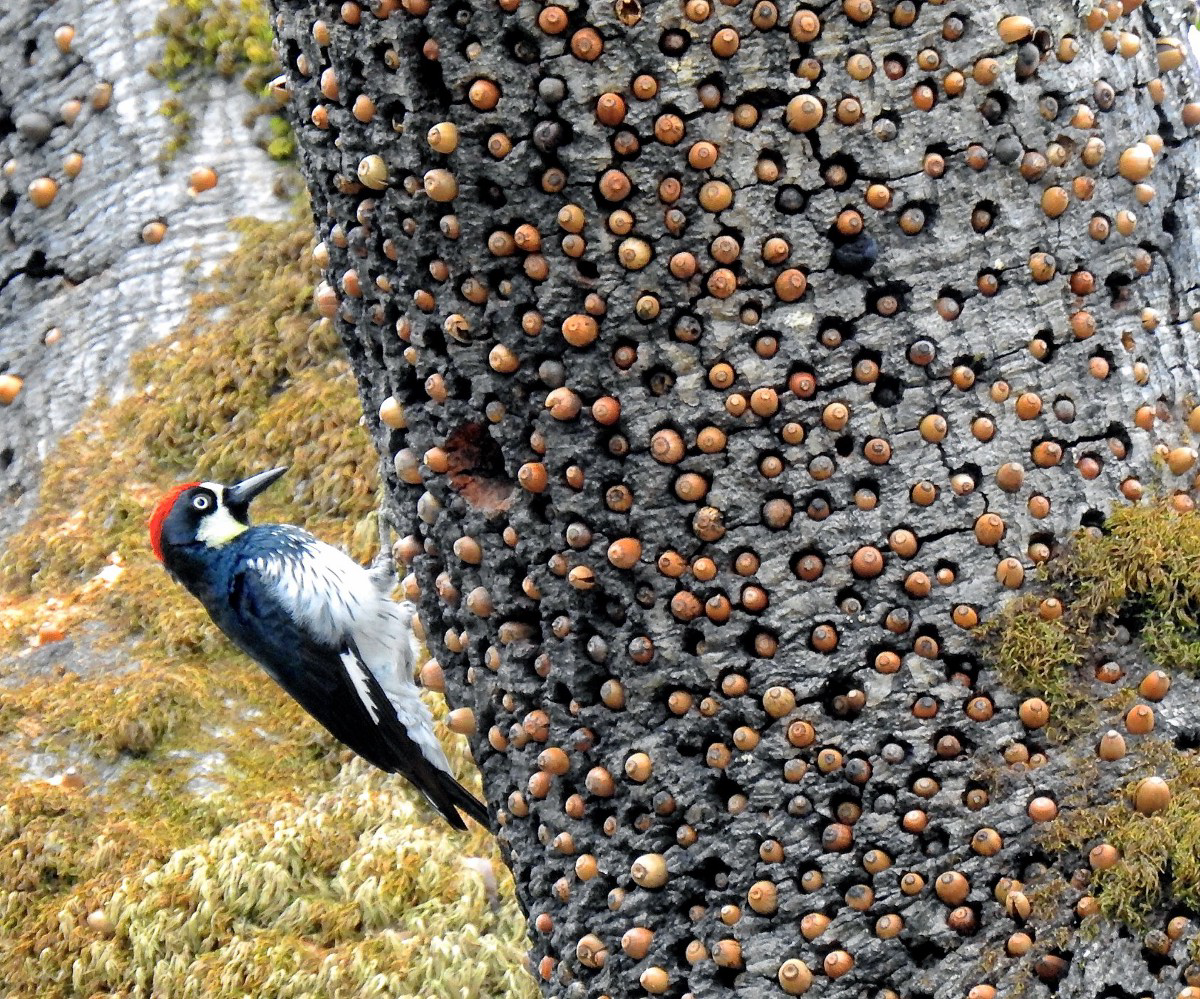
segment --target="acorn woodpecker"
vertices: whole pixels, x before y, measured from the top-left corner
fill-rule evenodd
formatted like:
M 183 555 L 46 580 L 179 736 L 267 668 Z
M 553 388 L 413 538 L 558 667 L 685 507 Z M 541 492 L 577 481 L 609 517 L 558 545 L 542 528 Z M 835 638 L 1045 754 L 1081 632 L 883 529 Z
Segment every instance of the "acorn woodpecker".
M 230 485 L 194 481 L 174 487 L 158 504 L 149 522 L 150 545 L 170 575 L 202 603 L 217 626 L 238 648 L 253 659 L 336 738 L 383 771 L 405 775 L 456 829 L 466 829 L 458 808 L 487 828 L 487 809 L 452 777 L 445 752 L 435 736 L 431 716 L 412 679 L 418 650 L 411 626 L 415 608 L 410 602 L 395 603 L 388 596 L 393 578 L 362 568 L 346 554 L 299 528 L 285 525 L 249 525 L 248 510 L 251 500 L 283 475 L 287 468 L 274 468 Z

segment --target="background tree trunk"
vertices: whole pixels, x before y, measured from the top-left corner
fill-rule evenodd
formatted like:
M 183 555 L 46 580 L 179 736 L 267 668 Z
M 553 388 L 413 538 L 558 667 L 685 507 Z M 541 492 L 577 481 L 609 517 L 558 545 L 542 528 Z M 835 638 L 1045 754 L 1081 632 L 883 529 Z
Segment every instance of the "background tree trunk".
M 278 3 L 276 24 L 328 278 L 317 304 L 340 324 L 375 429 L 428 634 L 452 703 L 475 709 L 475 752 L 525 906 L 547 996 L 774 995 L 803 992 L 808 969 L 821 996 L 961 997 L 978 982 L 1033 996 L 1177 995 L 1191 975 L 1182 938 L 1160 959 L 1115 925 L 1076 934 L 1069 879 L 1080 856 L 1049 856 L 1034 843 L 1039 797 L 1067 798 L 1097 733 L 1057 749 L 1019 722 L 1016 699 L 982 663 L 972 629 L 1080 526 L 1097 526 L 1121 495 L 1134 500 L 1166 474 L 1168 490 L 1188 488 L 1194 471 L 1186 424 L 1196 391 L 1197 156 L 1194 64 L 1182 49 L 1183 9 L 1159 2 L 1082 11 L 1070 4 L 838 3 L 814 10 L 789 2 L 477 3 L 379 0 L 370 4 Z M 1063 910 L 1027 927 L 992 892 L 1001 876 L 1065 886 Z M 998 751 L 1018 742 L 1051 758 L 1046 767 L 1005 767 Z M 1168 732 L 1196 727 L 1186 703 L 1162 710 Z M 971 848 L 981 827 L 1003 836 L 992 857 Z M 995 712 L 976 722 L 965 709 L 986 693 Z M 1167 470 L 1154 464 L 1158 447 L 1179 450 Z
M 0 8 L 0 214 L 0 374 L 21 380 L 18 395 L 0 406 L 0 537 L 14 531 L 35 508 L 41 461 L 99 394 L 127 392 L 129 358 L 138 350 L 168 335 L 182 320 L 201 277 L 237 243 L 228 221 L 240 215 L 281 218 L 294 185 L 254 142 L 253 129 L 243 120 L 256 104 L 239 79 L 223 79 L 213 70 L 181 95 L 147 70 L 162 60 L 164 39 L 154 28 L 163 5 L 152 0 L 82 5 L 36 0 Z M 172 137 L 161 108 L 169 100 L 185 105 L 192 121 L 189 143 L 170 158 L 162 155 Z M 189 191 L 189 177 L 197 169 L 215 170 L 215 187 Z

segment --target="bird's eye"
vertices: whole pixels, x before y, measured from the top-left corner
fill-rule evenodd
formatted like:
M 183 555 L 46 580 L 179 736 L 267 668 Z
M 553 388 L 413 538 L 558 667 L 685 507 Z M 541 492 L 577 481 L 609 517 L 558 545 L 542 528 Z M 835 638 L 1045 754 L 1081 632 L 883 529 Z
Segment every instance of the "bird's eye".
M 207 495 L 199 494 L 193 498 L 192 504 L 194 509 L 202 511 L 209 509 L 211 505 L 211 500 Z

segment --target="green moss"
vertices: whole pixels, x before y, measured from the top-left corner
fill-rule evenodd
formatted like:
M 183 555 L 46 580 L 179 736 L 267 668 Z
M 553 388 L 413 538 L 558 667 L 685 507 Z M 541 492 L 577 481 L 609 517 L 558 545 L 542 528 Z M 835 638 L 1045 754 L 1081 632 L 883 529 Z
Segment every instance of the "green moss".
M 1012 602 L 983 628 L 980 635 L 986 643 L 989 661 L 1006 687 L 1022 697 L 1041 697 L 1050 708 L 1051 723 L 1050 734 L 1059 741 L 1095 720 L 1088 717 L 1089 699 L 1077 673 L 1084 657 L 1076 639 L 1062 618 L 1045 619 L 1038 612 L 1039 598 L 1029 597 Z
M 1118 848 L 1122 860 L 1109 870 L 1095 872 L 1091 888 L 1104 915 L 1143 930 L 1156 909 L 1167 903 L 1197 909 L 1200 900 L 1200 755 L 1151 739 L 1138 739 L 1126 764 L 1129 781 L 1117 801 L 1104 786 L 1091 743 L 1103 727 L 1114 723 L 1138 700 L 1136 686 L 1121 685 L 1101 699 L 1086 668 L 1111 655 L 1119 625 L 1129 630 L 1135 643 L 1122 653 L 1121 662 L 1129 674 L 1140 657 L 1146 671 L 1157 665 L 1171 672 L 1200 669 L 1200 517 L 1174 511 L 1167 501 L 1114 509 L 1103 531 L 1083 531 L 1041 575 L 1041 593 L 1015 600 L 981 630 L 986 658 L 1004 684 L 1020 696 L 1041 696 L 1049 704 L 1052 718 L 1046 732 L 1055 742 L 1078 736 L 1080 757 L 1072 762 L 1072 774 L 1057 790 L 1061 812 L 1040 839 L 1046 850 L 1085 852 L 1102 841 Z M 1130 804 L 1137 781 L 1154 772 L 1166 778 L 1174 793 L 1169 807 L 1154 815 L 1140 815 Z M 1044 613 L 1044 597 L 1054 596 L 1062 607 L 1058 616 Z
M 1150 914 L 1169 896 L 1172 904 L 1200 910 L 1200 760 L 1194 752 L 1179 752 L 1167 743 L 1150 741 L 1139 747 L 1144 766 L 1125 786 L 1118 800 L 1106 803 L 1094 802 L 1087 807 L 1065 812 L 1051 824 L 1043 838 L 1046 846 L 1056 850 L 1087 850 L 1100 843 L 1112 844 L 1120 853 L 1120 863 L 1093 874 L 1091 889 L 1104 915 L 1119 920 L 1140 931 L 1147 929 Z M 1165 778 L 1173 793 L 1168 807 L 1152 815 L 1143 815 L 1132 808 L 1133 796 L 1140 779 L 1155 773 Z
M 155 31 L 164 40 L 163 57 L 148 70 L 179 93 L 212 73 L 229 80 L 238 76 L 247 90 L 261 99 L 247 122 L 269 114 L 269 136 L 262 144 L 271 156 L 282 161 L 293 158 L 295 150 L 291 127 L 267 92 L 267 83 L 282 71 L 272 48 L 272 35 L 268 11 L 262 0 L 168 0 L 155 21 Z M 186 145 L 194 122 L 180 97 L 166 100 L 160 110 L 171 126 L 171 134 L 162 152 L 168 160 Z
M 379 460 L 362 427 L 355 383 L 329 324 L 312 313 L 311 224 L 304 205 L 282 224 L 240 220 L 241 247 L 216 267 L 174 337 L 134 358 L 131 392 L 115 404 L 98 401 L 46 462 L 38 512 L 0 556 L 0 635 L 18 672 L 41 626 L 48 621 L 82 642 L 65 661 L 74 669 L 0 688 L 0 977 L 13 999 L 146 994 L 211 997 L 332 995 L 501 995 L 531 999 L 537 992 L 523 964 L 525 930 L 508 875 L 487 833 L 455 834 L 436 819 L 406 783 L 354 760 L 253 664 L 230 649 L 196 602 L 169 580 L 148 549 L 145 523 L 157 499 L 177 480 L 228 479 L 279 463 L 291 464 L 289 475 L 255 505 L 258 517 L 299 522 L 365 560 L 374 543 Z M 79 766 L 82 787 L 55 786 L 26 772 L 31 752 Z M 439 735 L 464 783 L 479 786 L 464 743 L 438 722 Z M 500 893 L 492 898 L 462 857 L 483 857 L 494 866 Z M 437 718 L 444 716 L 445 702 L 426 694 Z
M 1102 535 L 1082 534 L 1076 541 L 1067 561 L 1054 574 L 1068 581 L 1076 608 L 1095 618 L 1125 611 L 1152 618 L 1168 618 L 1193 631 L 1200 625 L 1200 575 L 1195 570 L 1200 561 L 1200 517 L 1174 512 L 1165 502 L 1143 506 L 1123 506 L 1114 510 Z
M 1043 581 L 1064 606 L 1060 617 L 1046 619 L 1039 613 L 1040 595 L 1015 600 L 979 631 L 988 659 L 1006 686 L 1022 696 L 1041 696 L 1051 705 L 1051 734 L 1060 739 L 1095 727 L 1097 716 L 1087 685 L 1080 680 L 1079 668 L 1100 644 L 1111 637 L 1114 623 L 1124 623 L 1135 635 L 1149 661 L 1168 669 L 1193 671 L 1200 668 L 1200 530 L 1200 516 L 1175 512 L 1167 503 L 1116 507 L 1102 532 L 1080 532 L 1064 553 L 1043 572 Z

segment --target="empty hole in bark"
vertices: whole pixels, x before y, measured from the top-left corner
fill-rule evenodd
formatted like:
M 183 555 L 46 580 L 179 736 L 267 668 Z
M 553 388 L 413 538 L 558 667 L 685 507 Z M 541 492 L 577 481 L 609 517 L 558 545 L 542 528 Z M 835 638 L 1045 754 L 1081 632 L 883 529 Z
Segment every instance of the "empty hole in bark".
M 721 858 L 714 856 L 709 856 L 700 861 L 693 870 L 693 876 L 702 883 L 711 887 L 721 888 L 728 883 L 728 878 L 731 868 Z M 726 798 L 738 793 L 742 790 L 737 783 L 724 776 L 720 776 L 715 783 L 718 794 L 721 798 Z
M 486 512 L 503 511 L 510 504 L 515 485 L 507 475 L 500 449 L 483 424 L 471 421 L 459 427 L 448 436 L 445 446 L 448 463 L 448 476 L 450 484 L 472 507 Z
M 875 382 L 872 392 L 872 401 L 881 408 L 889 408 L 898 404 L 903 396 L 904 385 L 898 378 L 887 374 L 880 374 Z
M 742 974 L 741 969 L 737 968 L 716 966 L 713 977 L 716 984 L 726 990 L 737 991 L 735 988 L 740 975 Z
M 540 362 L 537 369 L 540 380 L 549 388 L 558 388 L 565 384 L 565 368 L 560 359 L 556 358 L 547 358 Z
M 615 601 L 609 600 L 604 607 L 604 614 L 609 621 L 619 626 L 624 624 L 627 619 L 627 611 L 624 605 Z
M 401 100 L 393 96 L 382 96 L 379 100 L 377 106 L 378 117 L 387 122 L 395 129 L 399 130 L 398 126 L 403 124 L 408 113 L 407 108 Z M 398 181 L 402 182 L 408 171 L 404 171 L 404 175 L 398 175 Z M 396 183 L 393 187 L 400 187 L 401 183 Z
M 748 104 L 756 108 L 761 112 L 767 109 L 786 105 L 790 99 L 790 95 L 784 90 L 773 88 L 763 88 L 761 89 L 744 92 L 739 99 L 739 103 Z
M 1094 509 L 1089 509 L 1080 517 L 1080 526 L 1084 528 L 1095 528 L 1103 531 L 1106 518 L 1102 511 Z
M 534 495 L 530 500 L 528 504 L 528 508 L 532 516 L 543 523 L 549 524 L 553 518 L 553 511 L 549 497 L 538 495 Z
M 0 471 L 7 470 L 12 464 L 15 458 L 15 452 L 13 448 L 9 447 L 0 452 Z
M 1027 882 L 1042 875 L 1048 870 L 1053 869 L 1058 862 L 1057 858 L 1042 850 L 1034 848 L 1021 853 L 1015 859 L 1012 865 L 1018 872 L 1017 879 Z M 1052 800 L 1057 800 L 1057 796 L 1050 791 L 1040 790 L 1035 793 L 1047 796 Z
M 413 68 L 420 88 L 427 91 L 430 102 L 433 106 L 448 105 L 452 100 L 452 96 L 445 83 L 440 60 L 422 58 L 416 60 Z M 426 42 L 430 40 L 428 32 L 422 31 L 414 41 L 413 46 L 416 51 L 420 51 Z
M 518 29 L 511 29 L 504 35 L 504 45 L 518 61 L 524 64 L 530 64 L 538 61 L 540 54 L 539 46 L 535 38 Z
M 666 56 L 676 58 L 683 56 L 691 45 L 691 36 L 687 32 L 677 29 L 670 29 L 663 32 L 659 41 L 659 49 Z
M 788 184 L 778 190 L 775 201 L 775 211 L 785 215 L 793 215 L 803 213 L 807 203 L 807 196 L 798 186 Z
M 930 858 L 943 856 L 947 851 L 949 843 L 948 835 L 940 829 L 927 829 L 923 836 L 923 853 Z
M 1109 291 L 1111 304 L 1117 304 L 1125 299 L 1128 294 L 1128 288 L 1132 281 L 1132 277 L 1126 273 L 1114 272 L 1105 279 L 1105 284 Z
M 482 177 L 477 179 L 477 186 L 480 200 L 490 208 L 503 208 L 507 203 L 507 199 L 501 186 L 486 177 Z
M 670 392 L 674 386 L 676 377 L 674 372 L 665 367 L 659 366 L 647 372 L 645 379 L 645 385 L 653 396 L 662 396 Z

